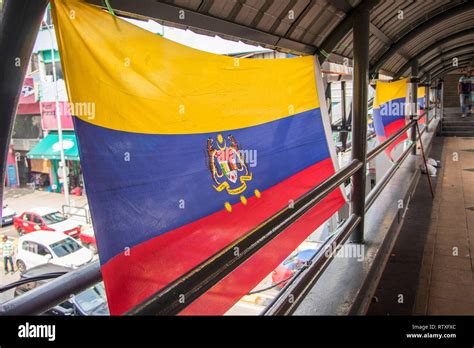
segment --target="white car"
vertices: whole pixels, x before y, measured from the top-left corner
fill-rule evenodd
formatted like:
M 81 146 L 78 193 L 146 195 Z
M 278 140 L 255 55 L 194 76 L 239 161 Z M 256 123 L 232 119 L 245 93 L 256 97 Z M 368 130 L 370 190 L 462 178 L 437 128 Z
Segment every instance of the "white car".
M 2 211 L 0 223 L 0 227 L 13 223 L 13 220 L 16 214 L 16 212 L 11 209 L 5 204 L 2 209 Z
M 84 247 L 74 239 L 62 233 L 53 233 L 46 231 L 39 231 L 30 233 L 19 238 L 17 258 L 16 264 L 21 273 L 33 267 L 47 263 L 51 263 L 75 269 L 90 262 L 94 259 L 93 253 L 88 249 Z

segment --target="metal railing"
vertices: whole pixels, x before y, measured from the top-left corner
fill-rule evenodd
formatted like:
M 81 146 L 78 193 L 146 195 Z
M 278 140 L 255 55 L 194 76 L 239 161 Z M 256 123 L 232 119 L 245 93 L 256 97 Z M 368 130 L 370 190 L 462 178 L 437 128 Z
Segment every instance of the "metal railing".
M 85 207 L 81 207 L 69 205 L 62 205 L 62 214 L 74 220 L 84 223 L 89 224 L 91 224 L 91 220 L 89 212 Z
M 354 160 L 339 171 L 297 200 L 292 207 L 286 207 L 251 231 L 181 277 L 131 310 L 127 314 L 143 314 L 148 315 L 152 314 L 167 315 L 177 314 L 197 298 L 235 269 L 256 252 L 281 233 L 350 177 L 363 166 L 358 160 Z M 179 300 L 180 296 L 186 297 L 186 304 Z M 239 250 L 239 257 L 235 256 L 235 250 Z
M 73 271 L 67 273 L 51 281 L 31 290 L 20 296 L 16 297 L 0 306 L 0 315 L 31 315 L 40 314 L 68 299 L 72 294 L 76 294 L 94 285 L 102 280 L 99 262 L 94 262 Z
M 126 314 L 137 315 L 170 315 L 178 313 L 230 273 L 292 224 L 356 173 L 363 165 L 359 160 L 352 161 L 297 200 L 292 207 L 285 208 L 219 252 L 173 282 L 131 310 Z M 5 303 L 0 305 L 0 315 L 25 315 L 40 314 L 52 307 L 61 303 L 73 294 L 78 293 L 102 280 L 98 261 L 68 273 Z M 301 270 L 296 276 L 291 278 L 279 294 L 262 314 L 271 315 L 292 314 L 331 261 L 334 253 L 327 253 L 327 247 L 323 247 L 313 258 L 308 266 Z M 386 186 L 397 170 L 417 144 L 411 143 L 383 177 L 365 198 L 365 211 L 367 211 Z M 352 213 L 341 227 L 336 231 L 328 241 L 335 250 L 346 241 L 363 218 Z M 373 159 L 386 149 L 415 124 L 415 119 L 366 154 L 368 160 Z M 187 300 L 185 304 L 178 300 L 183 294 Z M 235 247 L 239 249 L 239 257 L 234 256 Z M 292 301 L 288 301 L 291 294 Z

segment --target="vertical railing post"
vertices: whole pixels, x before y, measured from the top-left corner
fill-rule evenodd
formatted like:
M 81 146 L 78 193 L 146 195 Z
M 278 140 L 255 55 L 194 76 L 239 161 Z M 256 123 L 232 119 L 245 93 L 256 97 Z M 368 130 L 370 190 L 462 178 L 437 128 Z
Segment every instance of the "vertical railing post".
M 436 111 L 435 115 L 439 120 L 440 116 L 440 107 L 441 103 L 440 98 L 440 92 L 441 92 L 439 88 L 440 82 L 439 78 L 437 78 L 435 82 L 434 91 L 435 89 L 435 103 Z
M 353 106 L 352 129 L 352 146 L 351 157 L 360 161 L 364 164 L 359 171 L 353 175 L 352 180 L 351 203 L 351 212 L 361 217 L 361 220 L 351 237 L 351 241 L 355 243 L 362 243 L 364 240 L 364 225 L 365 203 L 366 179 L 367 126 L 368 102 L 368 80 L 369 58 L 369 26 L 370 14 L 367 9 L 360 9 L 354 18 L 353 25 L 353 54 L 354 58 L 353 81 Z
M 343 80 L 341 80 L 341 86 L 340 84 L 341 90 L 341 116 L 343 125 L 345 125 L 346 117 L 346 93 L 345 86 L 346 82 Z
M 347 126 L 348 124 L 346 108 L 346 81 L 342 80 L 341 81 L 341 86 L 340 84 L 341 90 L 341 127 L 342 125 L 341 131 L 339 134 L 339 139 L 342 143 L 343 151 L 347 150 L 346 149 L 348 134 L 348 128 Z
M 439 82 L 440 92 L 440 119 L 442 120 L 444 117 L 444 80 L 441 78 Z
M 431 121 L 430 114 L 430 109 L 429 111 L 430 103 L 430 93 L 431 79 L 431 75 L 428 71 L 427 76 L 425 83 L 425 108 L 426 114 L 425 119 L 426 117 L 426 123 L 427 131 L 429 131 L 430 119 Z
M 333 117 L 332 102 L 332 98 L 331 83 L 326 77 L 327 82 L 326 89 L 326 94 L 325 92 L 328 108 L 328 112 L 331 126 L 333 123 Z
M 24 79 L 28 66 L 32 50 L 48 0 L 3 0 L 0 11 L 0 124 L 0 209 L 2 205 L 3 185 L 5 181 L 6 163 L 9 145 L 18 102 Z
M 411 97 L 409 101 L 410 105 L 409 109 L 410 111 L 410 119 L 416 119 L 418 116 L 417 112 L 418 110 L 417 98 L 418 78 L 418 62 L 415 60 L 411 67 L 411 77 L 410 81 L 411 85 Z M 416 144 L 417 138 L 417 134 L 416 123 L 411 130 L 411 142 Z M 413 146 L 412 154 L 417 155 L 417 146 Z

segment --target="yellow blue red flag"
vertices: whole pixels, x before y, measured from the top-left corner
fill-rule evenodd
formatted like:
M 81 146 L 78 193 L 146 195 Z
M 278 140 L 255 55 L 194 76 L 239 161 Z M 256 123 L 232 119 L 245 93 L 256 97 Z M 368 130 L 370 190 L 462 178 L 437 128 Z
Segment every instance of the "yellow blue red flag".
M 418 112 L 419 118 L 418 123 L 421 129 L 426 126 L 426 120 L 427 116 L 424 113 L 430 112 L 429 111 L 426 104 L 425 91 L 426 91 L 425 87 L 422 86 L 417 88 L 417 102 Z
M 374 128 L 378 139 L 381 143 L 406 125 L 407 117 L 408 95 L 408 87 L 409 89 L 408 78 L 395 81 L 388 82 L 376 80 L 376 91 L 373 108 L 373 116 Z M 407 138 L 407 134 L 405 133 L 389 146 L 385 151 L 389 158 L 392 160 L 391 152 L 396 146 Z
M 70 102 L 75 106 L 93 102 L 93 114 L 81 114 L 76 110 L 74 119 L 87 194 L 97 240 L 102 272 L 111 314 L 122 314 L 159 291 L 296 200 L 335 172 L 334 155 L 326 109 L 319 94 L 322 84 L 316 57 L 300 57 L 284 59 L 240 59 L 212 54 L 184 46 L 148 32 L 100 9 L 78 0 L 54 0 L 53 16 Z M 339 188 L 202 296 L 190 304 L 181 314 L 223 314 L 281 263 L 302 241 L 344 204 L 345 199 Z

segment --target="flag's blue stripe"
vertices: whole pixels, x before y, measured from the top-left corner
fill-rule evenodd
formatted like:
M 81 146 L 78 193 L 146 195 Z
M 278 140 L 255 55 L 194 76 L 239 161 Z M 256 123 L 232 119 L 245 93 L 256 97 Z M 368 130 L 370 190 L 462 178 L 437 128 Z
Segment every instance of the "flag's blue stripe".
M 385 136 L 385 127 L 395 121 L 405 118 L 405 104 L 406 98 L 397 98 L 381 105 L 373 110 L 373 116 L 374 128 L 377 136 Z
M 230 195 L 224 191 L 219 193 L 214 189 L 206 151 L 208 138 L 216 139 L 218 133 L 179 135 L 157 135 L 130 133 L 112 130 L 93 125 L 75 118 L 75 125 L 78 136 L 81 160 L 94 226 L 99 232 L 96 237 L 101 251 L 101 262 L 104 263 L 117 254 L 140 243 L 223 209 L 226 201 L 232 204 L 240 201 L 240 195 Z M 253 179 L 247 182 L 248 187 L 242 194 L 247 197 L 252 196 L 255 189 L 263 191 L 313 164 L 330 157 L 319 108 L 258 126 L 222 132 L 222 136 L 233 135 L 241 149 L 253 151 L 256 167 L 249 166 Z

